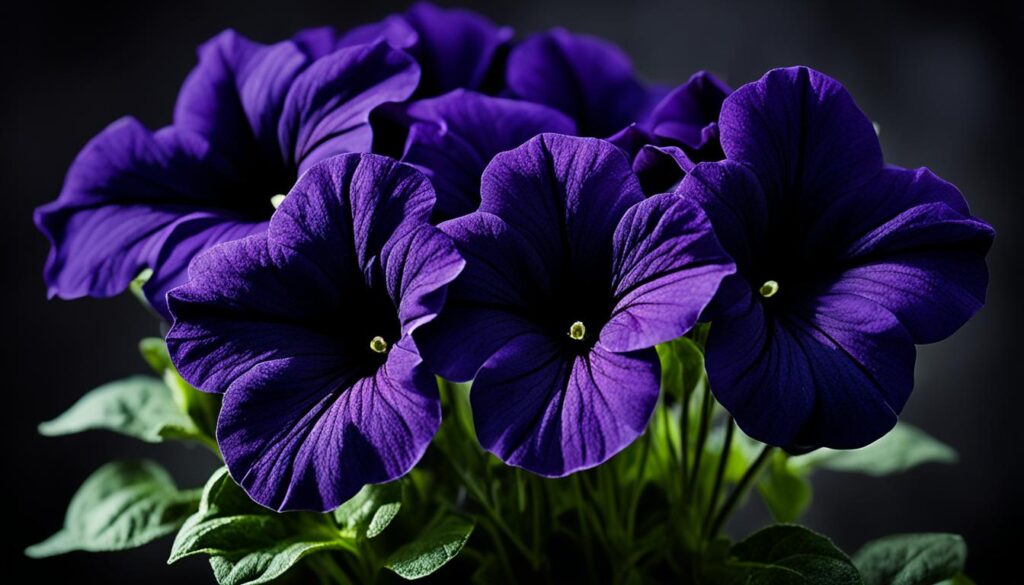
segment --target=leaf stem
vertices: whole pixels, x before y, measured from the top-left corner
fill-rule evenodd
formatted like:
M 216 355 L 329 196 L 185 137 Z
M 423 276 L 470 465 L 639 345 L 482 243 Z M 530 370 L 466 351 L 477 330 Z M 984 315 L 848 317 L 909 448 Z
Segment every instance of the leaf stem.
M 721 452 L 719 459 L 714 483 L 710 494 L 703 525 L 703 531 L 706 536 L 719 501 L 726 468 L 727 468 L 735 429 L 735 424 L 734 419 L 731 415 L 727 418 L 726 425 L 726 432 Z
M 708 532 L 708 539 L 712 539 L 722 528 L 725 522 L 729 518 L 742 497 L 762 470 L 776 448 L 766 444 L 756 459 L 748 468 L 735 487 L 730 493 L 727 499 L 718 513 Z
M 710 425 L 711 413 L 714 407 L 713 400 L 709 385 L 705 378 L 703 386 L 703 391 L 697 440 L 695 447 L 694 460 L 692 471 L 689 480 L 686 497 L 692 502 L 694 500 L 698 477 L 700 473 L 703 453 Z

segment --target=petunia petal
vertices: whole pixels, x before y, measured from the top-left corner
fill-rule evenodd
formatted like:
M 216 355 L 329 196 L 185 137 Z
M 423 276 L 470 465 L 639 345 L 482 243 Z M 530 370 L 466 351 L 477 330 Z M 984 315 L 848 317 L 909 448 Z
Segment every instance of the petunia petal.
M 713 75 L 704 71 L 697 72 L 684 84 L 671 91 L 652 111 L 649 123 L 651 133 L 660 138 L 698 149 L 705 146 L 713 136 L 704 131 L 708 126 L 717 123 L 723 102 L 732 90 Z
M 171 291 L 167 297 L 170 311 L 175 319 L 166 339 L 171 356 L 181 375 L 194 386 L 208 392 L 223 393 L 239 377 L 263 362 L 295 356 L 314 356 L 325 357 L 337 354 L 340 346 L 337 339 L 309 327 L 308 323 L 325 314 L 331 314 L 340 301 L 338 292 L 317 267 L 290 249 L 268 246 L 266 237 L 259 235 L 221 244 L 197 256 L 189 268 L 189 283 Z
M 652 414 L 659 393 L 659 365 L 654 349 L 625 354 L 612 353 L 598 344 L 583 355 L 566 354 L 544 335 L 525 335 L 507 345 L 481 368 L 474 382 L 471 398 L 477 432 L 481 444 L 508 464 L 548 477 L 558 477 L 599 465 L 627 446 L 642 433 Z
M 219 243 L 239 239 L 266 231 L 268 223 L 243 220 L 232 214 L 212 212 L 196 212 L 183 217 L 168 228 L 168 234 L 158 254 L 153 262 L 154 271 L 143 287 L 143 291 L 152 307 L 162 316 L 170 322 L 171 316 L 167 307 L 166 293 L 187 281 L 187 271 L 190 261 L 201 252 Z
M 614 45 L 590 36 L 572 34 L 562 29 L 556 29 L 532 36 L 515 47 L 509 55 L 507 73 L 507 86 L 516 97 L 554 107 L 576 120 L 581 135 L 604 137 L 614 134 L 632 123 L 641 121 L 651 104 L 651 95 L 638 79 L 627 56 Z
M 522 235 L 537 252 L 537 256 L 549 264 L 549 274 L 558 274 L 561 268 L 568 267 L 591 280 L 599 281 L 607 272 L 610 261 L 612 235 L 619 220 L 629 207 L 644 198 L 639 184 L 622 152 L 607 141 L 543 133 L 516 149 L 496 155 L 483 173 L 480 210 L 499 216 Z
M 301 30 L 290 39 L 302 49 L 302 51 L 313 59 L 318 59 L 343 48 L 372 43 L 383 40 L 396 49 L 406 49 L 414 45 L 418 39 L 417 33 L 403 17 L 398 15 L 389 15 L 380 21 L 361 25 L 342 32 L 331 26 L 317 27 Z
M 427 179 L 413 168 L 383 156 L 368 154 L 346 154 L 330 158 L 315 166 L 302 176 L 280 206 L 270 224 L 269 239 L 286 246 L 319 266 L 328 277 L 335 280 L 335 288 L 345 290 L 353 278 L 369 284 L 376 278 L 377 260 L 392 239 L 403 237 L 412 226 L 428 221 L 434 201 L 434 193 Z
M 459 88 L 474 90 L 482 88 L 503 47 L 511 41 L 513 33 L 509 27 L 499 27 L 484 17 L 470 11 L 458 9 L 443 9 L 427 2 L 417 2 L 403 15 L 418 35 L 419 42 L 410 49 L 423 68 L 423 83 L 417 94 L 423 96 L 434 96 Z
M 677 189 L 685 175 L 697 165 L 681 148 L 673 146 L 662 147 L 651 145 L 644 145 L 637 153 L 633 161 L 633 170 L 640 182 L 645 193 L 650 194 L 664 193 Z
M 153 134 L 132 118 L 123 118 L 109 126 L 86 145 L 71 165 L 58 200 L 36 209 L 35 224 L 50 240 L 52 246 L 43 272 L 51 297 L 75 298 L 87 295 L 106 297 L 121 293 L 144 268 L 153 267 L 172 223 L 203 206 L 203 195 L 223 189 L 225 182 L 219 172 L 223 167 L 210 156 L 208 144 L 199 136 L 167 129 Z M 181 270 L 183 266 L 168 266 L 167 270 Z
M 452 239 L 435 227 L 424 223 L 391 240 L 382 252 L 381 261 L 385 274 L 387 289 L 391 298 L 396 302 L 403 336 L 409 336 L 420 326 L 435 319 L 444 304 L 448 284 L 458 276 L 465 264 Z
M 792 308 L 787 324 L 798 338 L 811 372 L 816 393 L 814 412 L 793 442 L 797 448 L 829 447 L 836 448 L 858 448 L 874 441 L 891 429 L 912 390 L 915 348 L 908 332 L 890 312 L 856 295 L 845 294 L 831 287 Z
M 893 426 L 911 390 L 915 349 L 911 337 L 893 315 L 869 300 L 827 288 L 794 302 L 783 311 L 764 307 L 748 295 L 745 311 L 714 323 L 708 342 L 706 361 L 710 384 L 718 400 L 733 414 L 744 432 L 761 441 L 799 451 L 817 447 L 856 448 L 874 441 Z
M 526 310 L 541 296 L 552 292 L 551 274 L 545 270 L 544 264 L 526 240 L 501 219 L 491 214 L 478 212 L 440 224 L 441 229 L 452 237 L 466 263 L 463 272 L 449 287 L 444 310 L 436 321 L 417 331 L 420 350 L 431 367 L 449 380 L 466 381 L 472 379 L 481 365 L 509 341 L 525 334 L 537 332 L 540 328 L 529 320 Z
M 218 440 L 231 474 L 256 502 L 276 510 L 330 511 L 351 497 L 366 484 L 390 481 L 407 473 L 423 455 L 440 422 L 440 404 L 433 376 L 421 366 L 417 355 L 401 343 L 390 351 L 386 364 L 371 376 L 362 376 L 334 360 L 311 357 L 292 358 L 262 363 L 236 382 L 226 394 L 218 424 Z
M 698 203 L 706 213 L 720 242 L 733 259 L 741 273 L 749 269 L 768 230 L 769 220 L 766 196 L 757 178 L 743 165 L 730 161 L 724 161 L 717 163 L 700 163 L 684 179 L 676 191 L 680 196 Z
M 744 85 L 725 99 L 720 116 L 721 143 L 727 158 L 748 164 L 759 178 L 772 204 L 786 206 L 779 212 L 800 214 L 794 221 L 807 223 L 818 217 L 835 197 L 854 190 L 882 169 L 882 154 L 873 126 L 842 85 L 830 77 L 805 67 L 771 70 L 758 81 Z
M 277 138 L 277 126 L 289 88 L 300 72 L 310 64 L 310 58 L 294 43 L 286 41 L 269 46 L 253 42 L 229 28 L 204 44 L 199 48 L 199 62 L 183 84 L 175 107 L 174 122 L 177 127 L 193 131 L 205 136 L 220 154 L 228 158 L 240 173 L 267 172 L 266 165 L 281 166 Z
M 615 305 L 610 319 L 600 331 L 600 342 L 610 351 L 625 352 L 649 348 L 685 334 L 695 323 L 718 289 L 723 278 L 735 272 L 735 267 L 718 242 L 705 215 L 696 203 L 670 193 L 651 197 L 631 207 L 622 218 L 616 230 L 614 240 L 612 289 L 614 293 Z
M 384 103 L 402 101 L 411 96 L 419 81 L 419 69 L 414 60 L 402 51 L 392 48 L 383 40 L 371 45 L 360 45 L 337 51 L 317 61 L 295 79 L 286 96 L 277 131 L 281 155 L 300 175 L 317 162 L 339 153 L 368 151 L 372 144 L 372 132 L 369 122 L 370 111 Z
M 845 223 L 849 234 L 865 233 L 847 245 L 840 260 L 846 267 L 837 286 L 846 292 L 870 299 L 893 312 L 908 329 L 917 343 L 935 342 L 952 334 L 983 306 L 988 282 L 988 273 L 985 258 L 995 236 L 991 226 L 971 216 L 959 191 L 926 169 L 917 170 L 887 169 L 872 182 L 874 199 L 865 203 L 863 199 L 845 206 L 845 213 L 832 217 L 832 223 Z M 869 209 L 851 209 L 852 205 L 863 206 L 873 204 Z M 878 226 L 865 232 L 864 225 Z M 855 220 L 857 227 L 848 227 Z
M 575 134 L 575 125 L 570 119 L 556 110 L 538 104 L 485 96 L 477 93 L 456 90 L 437 98 L 419 101 L 410 106 L 407 113 L 415 121 L 410 128 L 403 160 L 424 172 L 431 180 L 439 196 L 434 216 L 441 221 L 474 211 L 479 205 L 481 176 L 488 162 L 498 153 L 518 146 L 533 136 L 545 132 Z

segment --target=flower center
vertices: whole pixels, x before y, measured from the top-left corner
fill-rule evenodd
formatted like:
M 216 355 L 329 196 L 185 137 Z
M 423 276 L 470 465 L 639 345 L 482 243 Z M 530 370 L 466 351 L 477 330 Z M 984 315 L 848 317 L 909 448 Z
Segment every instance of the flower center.
M 274 209 L 278 209 L 281 204 L 284 200 L 286 196 L 285 194 L 278 194 L 271 197 L 270 202 Z
M 586 332 L 586 328 L 581 321 L 575 321 L 570 327 L 568 332 L 568 336 L 572 339 L 578 341 L 584 339 Z
M 389 346 L 382 336 L 376 336 L 370 341 L 369 346 L 372 351 L 379 354 L 383 354 L 387 352 Z
M 779 291 L 779 283 L 774 280 L 768 280 L 763 284 L 761 285 L 758 292 L 762 297 L 766 298 L 770 298 L 776 295 Z

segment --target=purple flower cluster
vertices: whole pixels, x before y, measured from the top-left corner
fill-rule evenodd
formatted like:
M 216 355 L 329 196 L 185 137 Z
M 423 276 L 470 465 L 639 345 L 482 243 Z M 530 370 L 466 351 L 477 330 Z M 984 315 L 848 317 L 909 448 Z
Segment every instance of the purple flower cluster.
M 199 48 L 199 63 L 182 86 L 171 125 L 153 132 L 130 117 L 117 121 L 91 141 L 72 164 L 59 199 L 38 209 L 35 222 L 52 243 L 44 274 L 51 297 L 111 296 L 149 269 L 144 291 L 157 312 L 173 323 L 166 340 L 183 377 L 204 391 L 224 394 L 216 435 L 231 474 L 257 502 L 276 509 L 332 509 L 368 483 L 397 479 L 417 463 L 440 425 L 441 409 L 434 375 L 473 383 L 471 402 L 479 442 L 505 462 L 550 477 L 600 465 L 643 433 L 659 396 L 657 345 L 685 334 L 700 320 L 712 321 L 705 357 L 712 391 L 750 436 L 792 450 L 865 445 L 890 429 L 911 391 L 915 345 L 947 338 L 983 305 L 987 283 L 986 256 L 994 231 L 971 215 L 960 192 L 925 169 L 907 170 L 885 164 L 872 125 L 839 82 L 806 68 L 777 69 L 735 91 L 704 71 L 670 92 L 641 82 L 623 52 L 604 41 L 555 29 L 516 41 L 511 31 L 470 12 L 417 4 L 404 13 L 345 32 L 319 27 L 267 46 L 227 30 Z

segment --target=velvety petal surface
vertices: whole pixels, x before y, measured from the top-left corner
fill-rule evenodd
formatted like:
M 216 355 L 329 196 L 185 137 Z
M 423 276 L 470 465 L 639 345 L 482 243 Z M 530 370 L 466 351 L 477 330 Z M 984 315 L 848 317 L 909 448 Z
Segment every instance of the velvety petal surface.
M 723 102 L 732 90 L 713 75 L 704 71 L 695 74 L 684 84 L 670 92 L 652 111 L 649 123 L 651 133 L 660 138 L 676 142 L 697 149 L 704 147 L 713 136 L 705 130 L 711 125 L 716 125 Z M 712 135 L 717 139 L 717 131 Z
M 558 274 L 565 266 L 590 277 L 607 276 L 610 264 L 611 239 L 619 220 L 631 206 L 644 198 L 638 182 L 622 152 L 607 141 L 544 133 L 515 149 L 495 156 L 483 174 L 480 211 L 496 214 L 519 232 L 536 251 L 536 255 L 545 262 L 550 274 Z
M 794 209 L 804 218 L 819 217 L 830 202 L 871 179 L 883 167 L 882 155 L 877 136 L 870 121 L 860 110 L 844 87 L 834 79 L 804 66 L 771 70 L 758 81 L 744 85 L 728 97 L 723 104 L 719 122 L 723 149 L 728 158 L 748 164 L 759 178 L 772 203 L 785 206 L 784 213 Z
M 479 371 L 471 395 L 477 434 L 482 445 L 507 463 L 544 476 L 559 477 L 600 464 L 624 448 L 642 433 L 653 411 L 659 392 L 659 367 L 656 352 L 652 349 L 626 354 L 611 353 L 598 342 L 588 353 L 580 355 L 566 354 L 545 335 L 525 335 L 510 342 Z
M 177 221 L 168 228 L 168 234 L 159 252 L 152 263 L 154 270 L 142 289 L 150 305 L 168 321 L 172 320 L 167 304 L 166 296 L 169 291 L 187 282 L 189 262 L 201 252 L 219 243 L 239 239 L 266 231 L 269 222 L 263 221 L 246 221 L 233 214 L 201 211 L 192 213 Z
M 437 321 L 423 328 L 416 339 L 429 365 L 445 378 L 456 381 L 470 381 L 484 362 L 509 342 L 523 335 L 538 333 L 542 328 L 531 320 L 530 309 L 540 298 L 553 293 L 553 274 L 546 271 L 544 263 L 524 237 L 497 216 L 487 213 L 477 212 L 442 223 L 440 228 L 453 239 L 466 264 L 461 276 L 450 285 L 445 308 Z
M 419 67 L 412 58 L 402 51 L 392 48 L 384 40 L 370 45 L 359 45 L 337 51 L 317 61 L 294 80 L 285 99 L 277 131 L 281 155 L 300 175 L 312 165 L 334 154 L 368 151 L 372 145 L 372 130 L 369 123 L 370 111 L 384 103 L 402 101 L 411 96 L 419 81 Z
M 299 357 L 259 364 L 226 393 L 216 433 L 231 475 L 255 501 L 278 511 L 304 509 L 319 511 L 331 510 L 355 495 L 365 484 L 390 481 L 407 473 L 420 459 L 440 424 L 441 412 L 435 379 L 421 364 L 416 353 L 399 344 L 389 352 L 386 363 L 371 376 L 358 376 L 358 370 L 348 371 L 337 358 Z
M 625 352 L 646 349 L 681 336 L 691 329 L 725 277 L 735 272 L 735 267 L 718 242 L 704 213 L 697 204 L 673 194 L 660 194 L 636 204 L 628 210 L 619 223 L 614 238 L 612 289 L 615 303 L 611 316 L 600 332 L 600 343 L 610 351 Z
M 935 342 L 951 335 L 984 305 L 989 273 L 984 259 L 995 237 L 992 227 L 970 215 L 962 196 L 956 188 L 925 169 L 914 171 L 891 168 L 880 173 L 870 185 L 882 205 L 873 205 L 869 214 L 847 209 L 846 218 L 857 217 L 859 224 L 877 226 L 849 243 L 840 259 L 847 265 L 855 264 L 844 271 L 838 284 L 844 291 L 871 299 L 894 313 L 911 333 L 916 343 Z M 862 228 L 845 230 L 852 234 L 863 232 Z
M 422 96 L 435 96 L 459 88 L 475 90 L 483 86 L 503 47 L 511 41 L 513 33 L 510 28 L 497 26 L 489 20 L 473 12 L 460 9 L 444 9 L 427 2 L 417 2 L 403 15 L 418 35 L 420 41 L 410 50 L 416 57 L 424 72 L 422 85 L 418 93 Z
M 199 63 L 182 85 L 175 108 L 174 119 L 175 126 L 196 132 L 206 137 L 221 155 L 230 160 L 239 173 L 245 173 L 269 164 L 281 166 L 277 145 L 277 125 L 290 85 L 311 60 L 294 42 L 286 41 L 272 45 L 256 43 L 229 29 L 203 44 L 199 50 Z
M 590 36 L 572 34 L 562 29 L 554 30 L 532 36 L 515 47 L 509 55 L 506 77 L 508 88 L 518 98 L 548 105 L 565 113 L 576 120 L 581 134 L 587 136 L 611 136 L 632 123 L 641 121 L 650 105 L 651 95 L 638 79 L 627 56 L 614 45 Z
M 415 121 L 410 127 L 403 160 L 420 170 L 430 178 L 437 192 L 438 200 L 434 215 L 439 220 L 450 219 L 473 211 L 479 206 L 481 175 L 494 155 L 516 147 L 535 135 L 547 132 L 574 134 L 576 125 L 568 117 L 555 110 L 539 104 L 485 96 L 474 92 L 456 90 L 441 97 L 419 101 L 410 106 L 407 113 Z
M 86 145 L 71 165 L 58 200 L 36 209 L 35 224 L 50 239 L 51 247 L 44 271 L 50 297 L 75 298 L 87 295 L 105 297 L 121 293 L 143 269 L 155 267 L 154 259 L 161 253 L 170 227 L 184 216 L 200 208 L 205 193 L 222 189 L 225 183 L 218 170 L 223 168 L 210 152 L 209 145 L 200 136 L 171 130 L 152 133 L 133 118 L 123 118 L 109 126 Z M 185 265 L 161 266 L 168 271 L 180 271 Z

